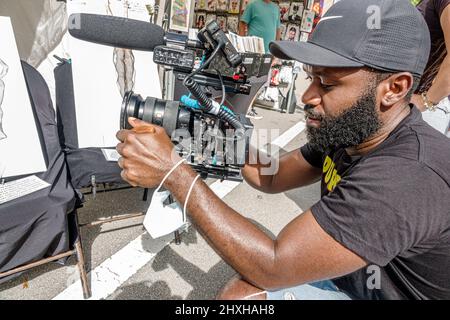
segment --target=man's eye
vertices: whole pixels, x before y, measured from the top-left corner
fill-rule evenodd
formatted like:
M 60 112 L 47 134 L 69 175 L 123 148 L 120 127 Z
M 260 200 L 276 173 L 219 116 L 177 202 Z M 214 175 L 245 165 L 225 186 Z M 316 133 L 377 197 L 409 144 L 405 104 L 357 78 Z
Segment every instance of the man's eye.
M 329 85 L 321 84 L 322 88 L 329 91 L 330 90 L 335 86 L 333 85 Z
M 305 80 L 309 80 L 312 81 L 313 80 L 311 76 L 308 75 L 305 79 Z

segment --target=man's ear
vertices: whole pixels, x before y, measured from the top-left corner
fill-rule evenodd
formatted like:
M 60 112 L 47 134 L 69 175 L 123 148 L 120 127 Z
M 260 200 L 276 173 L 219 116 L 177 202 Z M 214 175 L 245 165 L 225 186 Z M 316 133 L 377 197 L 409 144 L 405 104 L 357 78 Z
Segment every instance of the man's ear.
M 379 89 L 381 94 L 381 104 L 387 107 L 389 107 L 397 103 L 406 97 L 411 89 L 413 85 L 414 79 L 411 73 L 407 72 L 400 73 L 396 73 L 391 76 L 380 83 Z

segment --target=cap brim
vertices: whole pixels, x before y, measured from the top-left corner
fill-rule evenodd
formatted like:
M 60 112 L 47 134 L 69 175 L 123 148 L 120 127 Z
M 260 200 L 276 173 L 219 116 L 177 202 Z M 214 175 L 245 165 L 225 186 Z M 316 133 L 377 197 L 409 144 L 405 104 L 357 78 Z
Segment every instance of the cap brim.
M 324 67 L 363 67 L 364 64 L 344 57 L 334 52 L 319 46 L 310 42 L 286 41 L 275 41 L 270 43 L 269 48 L 271 53 L 276 57 L 285 60 L 295 60 L 305 64 Z

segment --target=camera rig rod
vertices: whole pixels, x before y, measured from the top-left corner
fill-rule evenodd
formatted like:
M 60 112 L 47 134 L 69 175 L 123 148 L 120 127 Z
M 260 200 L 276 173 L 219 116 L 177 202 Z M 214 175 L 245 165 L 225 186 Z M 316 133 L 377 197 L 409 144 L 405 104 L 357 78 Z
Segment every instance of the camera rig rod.
M 245 129 L 241 122 L 237 118 L 234 114 L 230 113 L 228 109 L 208 97 L 203 91 L 200 86 L 193 78 L 199 72 L 209 65 L 209 64 L 223 47 L 225 46 L 225 42 L 219 42 L 217 46 L 213 52 L 207 60 L 202 66 L 185 78 L 184 83 L 185 86 L 189 91 L 198 101 L 204 112 L 216 115 L 219 118 L 227 122 L 236 129 L 236 137 L 241 137 L 245 134 Z

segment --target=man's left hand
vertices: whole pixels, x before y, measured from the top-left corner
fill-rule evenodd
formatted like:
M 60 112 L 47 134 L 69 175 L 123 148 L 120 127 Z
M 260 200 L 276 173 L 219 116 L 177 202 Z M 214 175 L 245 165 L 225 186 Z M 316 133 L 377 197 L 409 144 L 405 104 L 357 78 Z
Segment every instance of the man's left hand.
M 170 139 L 162 127 L 156 126 L 134 118 L 129 118 L 129 122 L 133 129 L 129 130 L 120 130 L 117 134 L 117 139 L 122 142 L 118 144 L 116 149 L 121 156 L 118 163 L 122 170 L 121 174 L 122 178 L 133 186 L 138 186 L 146 188 L 153 188 L 159 185 L 164 177 L 181 159 L 174 151 L 174 146 Z

